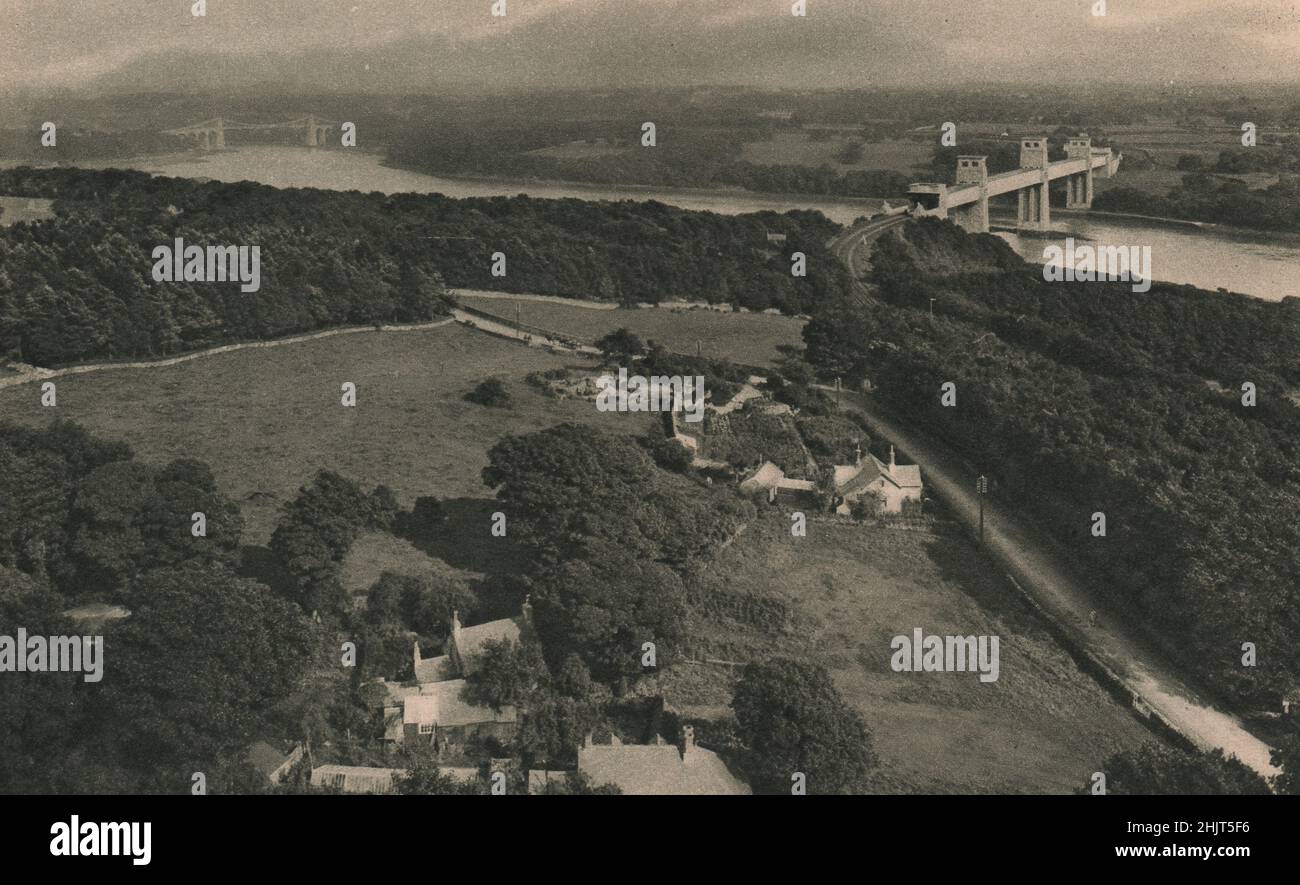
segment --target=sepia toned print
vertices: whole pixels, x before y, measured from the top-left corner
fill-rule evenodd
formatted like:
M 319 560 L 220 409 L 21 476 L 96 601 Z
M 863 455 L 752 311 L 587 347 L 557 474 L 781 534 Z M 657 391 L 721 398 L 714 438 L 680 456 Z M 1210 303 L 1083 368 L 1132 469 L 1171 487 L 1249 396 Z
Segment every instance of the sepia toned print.
M 1300 253 L 1300 11 L 1275 0 L 153 0 L 21 0 L 0 5 L 0 711 L 0 793 L 14 795 L 313 795 L 602 796 L 914 795 L 1262 795 L 1300 790 Z M 69 810 L 51 832 L 50 854 L 152 858 L 150 823 L 79 817 Z M 1126 831 L 1133 844 L 1182 832 L 1154 819 Z

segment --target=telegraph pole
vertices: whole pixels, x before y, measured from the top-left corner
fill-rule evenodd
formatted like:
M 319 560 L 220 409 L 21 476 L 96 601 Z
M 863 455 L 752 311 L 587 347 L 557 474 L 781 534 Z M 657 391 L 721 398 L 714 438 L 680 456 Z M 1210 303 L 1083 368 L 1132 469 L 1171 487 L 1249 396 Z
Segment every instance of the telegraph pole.
M 977 478 L 977 493 L 979 501 L 979 541 L 982 547 L 984 543 L 984 499 L 987 493 L 988 485 L 988 481 L 986 476 L 982 475 Z

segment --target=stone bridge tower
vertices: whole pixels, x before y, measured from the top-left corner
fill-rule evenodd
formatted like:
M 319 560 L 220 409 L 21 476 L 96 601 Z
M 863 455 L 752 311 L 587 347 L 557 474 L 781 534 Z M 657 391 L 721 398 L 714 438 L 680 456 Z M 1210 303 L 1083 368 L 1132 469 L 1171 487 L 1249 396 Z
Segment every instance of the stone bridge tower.
M 976 185 L 979 189 L 979 196 L 976 201 L 953 209 L 949 212 L 952 219 L 967 231 L 974 233 L 987 233 L 989 229 L 987 156 L 965 155 L 958 157 L 954 188 L 960 188 L 967 185 Z
M 1034 230 L 1045 230 L 1050 228 L 1049 176 L 1048 143 L 1046 137 L 1027 137 L 1021 139 L 1019 166 L 1023 169 L 1039 170 L 1040 178 L 1038 182 L 1018 190 L 1018 227 Z
M 1091 162 L 1092 156 L 1091 139 L 1085 135 L 1069 139 L 1065 148 L 1068 159 L 1084 161 L 1084 172 L 1066 176 L 1067 196 L 1066 208 L 1071 209 L 1091 209 L 1093 197 L 1093 172 Z

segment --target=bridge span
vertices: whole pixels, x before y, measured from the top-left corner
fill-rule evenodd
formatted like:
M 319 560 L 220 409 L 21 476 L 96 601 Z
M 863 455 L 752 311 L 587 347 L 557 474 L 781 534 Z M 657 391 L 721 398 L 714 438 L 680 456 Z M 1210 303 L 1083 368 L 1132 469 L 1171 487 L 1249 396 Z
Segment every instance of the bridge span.
M 293 120 L 277 123 L 243 123 L 218 117 L 190 125 L 169 130 L 165 130 L 163 134 L 180 136 L 194 139 L 197 147 L 203 150 L 219 150 L 225 148 L 225 133 L 232 130 L 244 131 L 300 130 L 304 133 L 303 144 L 314 147 L 324 145 L 331 130 L 338 128 L 339 122 L 319 119 L 312 115 L 306 115 Z
M 1109 148 L 1093 148 L 1089 136 L 1068 139 L 1066 147 L 1067 159 L 1048 162 L 1048 139 L 1040 137 L 1021 138 L 1019 169 L 989 176 L 986 156 L 966 155 L 959 157 L 954 185 L 921 181 L 910 186 L 909 194 L 922 208 L 917 214 L 949 218 L 970 232 L 989 232 L 988 199 L 1015 191 L 1018 195 L 1017 227 L 1031 230 L 1047 230 L 1050 225 L 1049 182 L 1064 178 L 1067 185 L 1067 209 L 1088 209 L 1092 204 L 1094 174 L 1106 179 L 1117 173 L 1122 156 Z

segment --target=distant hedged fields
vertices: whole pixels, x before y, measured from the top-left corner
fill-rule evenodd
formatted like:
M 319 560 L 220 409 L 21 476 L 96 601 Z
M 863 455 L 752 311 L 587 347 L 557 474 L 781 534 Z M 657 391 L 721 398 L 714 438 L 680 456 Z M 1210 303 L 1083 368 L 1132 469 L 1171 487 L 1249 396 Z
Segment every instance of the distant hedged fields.
M 1278 710 L 1280 697 L 1300 685 L 1300 587 L 1300 409 L 1292 399 L 1300 389 L 1300 302 L 1271 302 L 1156 282 L 1148 294 L 1134 294 L 1126 283 L 1048 283 L 997 238 L 967 235 L 952 225 L 926 218 L 880 240 L 872 260 L 879 301 L 828 304 L 804 330 L 808 358 L 825 377 L 871 378 L 881 400 L 909 421 L 958 449 L 1072 555 L 1103 590 L 1160 639 L 1170 654 L 1210 684 L 1249 708 Z M 1100 539 L 1090 532 L 1093 512 L 1105 512 L 1108 532 Z M 940 385 L 956 384 L 956 406 L 941 406 Z M 1244 406 L 1242 384 L 1255 384 L 1258 404 Z M 1243 643 L 1254 643 L 1258 665 L 1243 665 Z
M 523 197 L 458 200 L 432 195 L 338 192 L 164 178 L 133 171 L 19 168 L 0 172 L 0 193 L 56 199 L 57 220 L 0 228 L 0 355 L 39 365 L 59 365 L 94 359 L 158 357 L 216 345 L 352 324 L 423 321 L 447 312 L 444 285 L 632 302 L 682 297 L 797 313 L 848 290 L 848 279 L 824 247 L 838 227 L 816 212 L 767 213 L 738 217 L 686 211 L 657 203 L 596 203 Z M 247 295 L 230 283 L 155 283 L 151 250 L 178 238 L 200 246 L 255 245 L 261 248 L 261 291 Z M 790 255 L 799 250 L 808 256 L 808 276 L 792 276 Z M 492 255 L 506 255 L 506 277 L 492 277 Z M 768 241 L 768 231 L 787 235 L 779 246 Z

